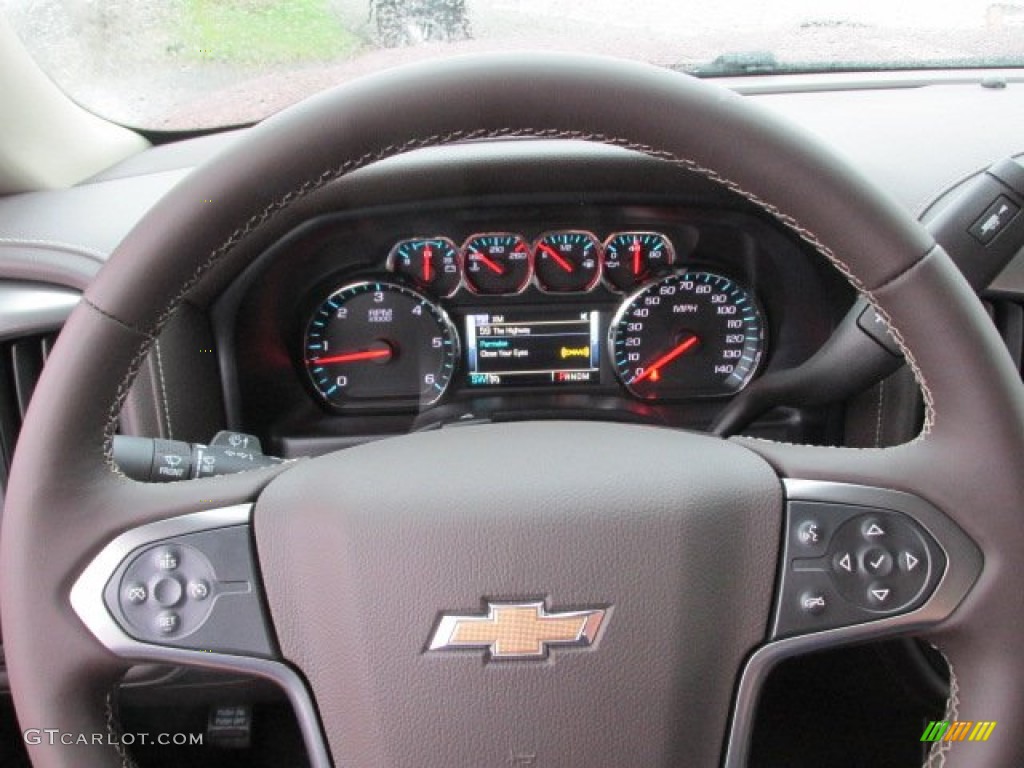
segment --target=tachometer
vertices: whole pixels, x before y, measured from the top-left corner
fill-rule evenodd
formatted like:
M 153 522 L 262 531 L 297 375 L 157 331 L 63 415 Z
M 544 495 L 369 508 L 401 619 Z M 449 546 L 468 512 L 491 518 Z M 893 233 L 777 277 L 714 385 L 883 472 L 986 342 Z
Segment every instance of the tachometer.
M 613 318 L 610 331 L 610 343 L 614 368 L 624 386 L 635 396 L 645 399 L 671 399 L 732 394 L 743 388 L 754 374 L 763 355 L 764 341 L 763 317 L 754 297 L 748 290 L 726 277 L 711 272 L 695 271 L 674 274 L 649 284 L 626 300 Z
M 458 336 L 444 310 L 418 293 L 402 285 L 380 281 L 352 283 L 335 291 L 323 301 L 310 320 L 304 339 L 305 364 L 315 390 L 330 404 L 340 406 L 352 404 L 395 405 L 428 405 L 439 399 L 451 381 L 459 353 Z

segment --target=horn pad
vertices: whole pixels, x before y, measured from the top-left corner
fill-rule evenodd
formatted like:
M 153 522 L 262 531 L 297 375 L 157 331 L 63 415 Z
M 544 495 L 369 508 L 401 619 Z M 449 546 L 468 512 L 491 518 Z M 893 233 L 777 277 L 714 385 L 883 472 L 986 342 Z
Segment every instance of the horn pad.
M 257 503 L 253 524 L 266 592 L 283 655 L 304 673 L 314 692 L 335 764 L 377 768 L 530 765 L 709 765 L 719 763 L 734 688 L 745 657 L 765 638 L 775 580 L 783 505 L 780 481 L 766 462 L 735 443 L 689 433 L 619 424 L 536 422 L 451 428 L 384 440 L 299 464 L 273 482 Z

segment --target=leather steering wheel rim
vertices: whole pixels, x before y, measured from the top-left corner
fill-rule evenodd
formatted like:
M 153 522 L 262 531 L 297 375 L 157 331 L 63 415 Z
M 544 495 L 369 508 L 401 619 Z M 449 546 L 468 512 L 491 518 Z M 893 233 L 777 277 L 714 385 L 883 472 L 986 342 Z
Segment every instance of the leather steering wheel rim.
M 204 302 L 280 235 L 316 211 L 331 183 L 378 160 L 422 147 L 479 139 L 523 137 L 584 139 L 642 152 L 719 182 L 779 220 L 835 264 L 892 322 L 926 397 L 926 428 L 914 442 L 888 449 L 815 448 L 736 440 L 766 459 L 780 476 L 864 484 L 908 491 L 928 501 L 957 523 L 984 552 L 985 570 L 966 599 L 948 619 L 924 631 L 950 660 L 957 682 L 958 717 L 1013 722 L 1024 716 L 1024 664 L 1016 652 L 1024 591 L 1014 586 L 1013 569 L 1024 551 L 1024 528 L 1016 518 L 1024 505 L 1024 479 L 1015 471 L 1014 458 L 1024 454 L 1024 399 L 1020 380 L 980 304 L 941 249 L 898 206 L 813 139 L 720 87 L 643 65 L 590 56 L 473 56 L 395 70 L 353 82 L 291 108 L 254 128 L 238 145 L 198 170 L 166 196 L 123 241 L 67 323 L 37 388 L 11 472 L 0 553 L 0 581 L 7 662 L 22 727 L 55 728 L 72 734 L 104 731 L 104 696 L 128 662 L 107 652 L 76 618 L 67 593 L 84 566 L 110 539 L 128 528 L 208 506 L 253 501 L 281 469 L 157 486 L 129 482 L 113 465 L 110 450 L 118 414 L 135 372 L 163 325 L 183 301 Z M 45 768 L 121 765 L 118 750 L 43 744 L 30 749 L 35 764 Z M 1011 732 L 971 747 L 971 765 L 991 768 L 1024 760 L 1024 747 Z

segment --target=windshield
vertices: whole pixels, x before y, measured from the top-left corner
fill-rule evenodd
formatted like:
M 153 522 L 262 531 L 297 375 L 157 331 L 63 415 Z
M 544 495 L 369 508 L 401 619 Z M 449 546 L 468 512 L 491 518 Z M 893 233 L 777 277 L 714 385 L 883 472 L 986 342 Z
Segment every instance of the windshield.
M 599 53 L 636 59 L 705 76 L 721 75 L 946 67 L 1017 66 L 1024 64 L 1024 2 L 904 0 L 680 0 L 0 0 L 0 7 L 45 71 L 80 104 L 119 123 L 155 130 L 202 129 L 255 121 L 316 91 L 367 72 L 418 59 L 485 50 L 556 50 Z

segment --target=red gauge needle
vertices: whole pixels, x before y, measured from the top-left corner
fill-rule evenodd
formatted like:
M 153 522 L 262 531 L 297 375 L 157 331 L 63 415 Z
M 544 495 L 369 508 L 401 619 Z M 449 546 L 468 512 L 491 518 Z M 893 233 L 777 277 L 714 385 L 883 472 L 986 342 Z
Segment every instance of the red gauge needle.
M 653 381 L 657 381 L 660 377 L 660 369 L 686 352 L 691 349 L 698 343 L 699 339 L 697 336 L 691 336 L 658 359 L 644 370 L 640 375 L 635 377 L 631 383 L 635 384 L 640 382 L 647 378 L 652 378 Z
M 633 269 L 634 275 L 638 276 L 640 274 L 641 264 L 641 258 L 642 248 L 639 240 L 635 238 L 630 249 L 633 254 Z
M 429 245 L 425 245 L 423 253 L 423 278 L 424 282 L 431 282 L 431 268 L 432 250 Z
M 374 349 L 339 354 L 327 357 L 315 358 L 309 361 L 308 365 L 318 365 L 343 363 L 390 358 L 393 352 L 389 346 L 384 348 Z
M 498 275 L 502 275 L 504 273 L 504 269 L 498 264 L 481 252 L 475 251 L 470 254 L 482 263 L 490 270 Z
M 543 243 L 539 245 L 540 249 L 552 257 L 555 261 L 565 272 L 572 273 L 574 269 L 573 265 L 569 262 L 556 251 L 547 245 Z

